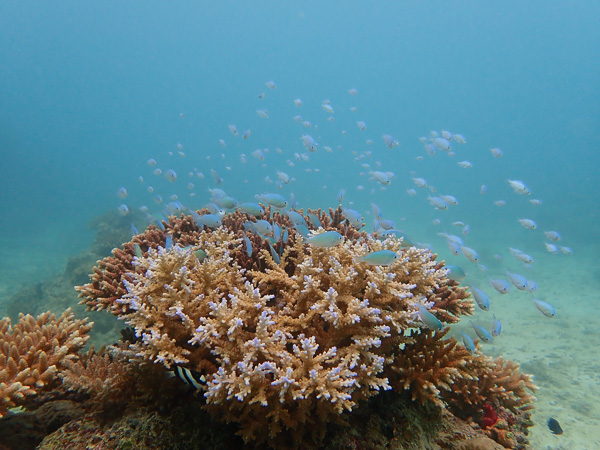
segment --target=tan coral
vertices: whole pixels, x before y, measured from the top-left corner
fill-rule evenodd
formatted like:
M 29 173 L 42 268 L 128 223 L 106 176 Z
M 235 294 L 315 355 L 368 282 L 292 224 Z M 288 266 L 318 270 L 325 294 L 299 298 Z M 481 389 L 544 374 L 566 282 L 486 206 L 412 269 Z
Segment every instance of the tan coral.
M 472 358 L 469 362 L 469 370 L 477 377 L 473 379 L 460 379 L 455 381 L 452 392 L 447 395 L 456 404 L 465 408 L 481 407 L 484 403 L 489 402 L 495 405 L 500 405 L 514 412 L 519 411 L 526 411 L 532 408 L 535 398 L 532 393 L 537 389 L 530 376 L 519 371 L 519 365 L 512 361 L 504 361 L 502 357 L 492 359 L 483 355 L 479 355 Z
M 394 361 L 396 348 L 403 344 L 413 342 L 415 338 L 403 336 L 406 329 L 422 326 L 416 304 L 427 304 L 433 313 L 450 322 L 458 320 L 455 315 L 471 311 L 471 303 L 464 291 L 448 284 L 445 273 L 428 250 L 401 248 L 401 241 L 391 238 L 381 242 L 365 236 L 358 241 L 349 239 L 342 245 L 332 248 L 314 248 L 304 243 L 298 235 L 292 236 L 277 263 L 265 248 L 255 253 L 262 263 L 252 265 L 259 269 L 247 270 L 237 263 L 241 241 L 234 232 L 222 227 L 209 232 L 201 231 L 193 248 L 148 249 L 147 257 L 135 259 L 133 270 L 121 280 L 128 292 L 116 301 L 122 309 L 121 317 L 135 329 L 139 341 L 129 346 L 138 356 L 170 367 L 180 365 L 207 373 L 206 407 L 220 411 L 226 419 L 240 423 L 242 436 L 248 441 L 266 439 L 260 431 L 268 424 L 271 444 L 283 429 L 289 429 L 292 434 L 322 434 L 324 428 L 315 424 L 338 419 L 341 413 L 352 409 L 358 402 L 391 387 L 383 369 Z M 383 249 L 393 250 L 401 257 L 390 267 L 355 263 L 357 257 Z M 443 288 L 451 293 L 458 308 L 449 311 L 436 305 L 444 293 Z M 193 252 L 199 247 L 208 255 L 200 261 Z
M 410 335 L 411 342 L 406 344 L 389 367 L 391 373 L 390 378 L 394 380 L 392 387 L 397 390 L 409 390 L 413 400 L 418 400 L 422 404 L 427 401 L 431 401 L 439 406 L 445 406 L 441 396 L 441 391 L 452 392 L 457 380 L 473 380 L 474 376 L 468 366 L 470 354 L 463 346 L 458 345 L 456 339 L 445 339 L 447 330 L 440 333 L 435 333 L 429 330 L 423 331 L 413 330 Z
M 21 314 L 17 323 L 13 326 L 10 318 L 5 317 L 0 322 L 0 416 L 4 415 L 9 408 L 22 404 L 37 393 L 51 387 L 57 380 L 57 372 L 66 362 L 77 358 L 76 354 L 85 344 L 89 338 L 88 333 L 93 325 L 85 320 L 74 319 L 74 315 L 69 308 L 58 318 L 49 312 L 43 313 L 36 317 Z

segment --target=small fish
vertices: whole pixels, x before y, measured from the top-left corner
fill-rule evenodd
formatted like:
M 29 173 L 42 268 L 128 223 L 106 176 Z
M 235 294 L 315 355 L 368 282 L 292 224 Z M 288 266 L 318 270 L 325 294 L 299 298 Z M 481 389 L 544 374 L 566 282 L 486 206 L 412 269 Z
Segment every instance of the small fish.
M 382 137 L 386 146 L 391 149 L 395 148 L 394 147 L 399 145 L 398 141 L 394 139 L 394 137 L 390 135 L 386 134 L 385 133 Z
M 533 257 L 520 251 L 520 250 L 512 248 L 509 248 L 509 250 L 514 257 L 520 261 L 529 264 L 533 263 L 534 261 Z
M 417 307 L 419 311 L 419 316 L 422 322 L 429 328 L 436 331 L 440 331 L 443 329 L 443 325 L 441 321 L 434 315 L 430 312 L 422 305 L 418 303 Z
M 537 226 L 536 222 L 530 219 L 518 219 L 518 222 L 524 227 L 528 229 L 534 230 L 538 227 Z
M 466 278 L 466 274 L 464 270 L 460 267 L 455 265 L 446 265 L 445 267 L 448 271 L 447 275 L 446 275 L 449 279 L 460 282 Z
M 259 194 L 254 197 L 263 202 L 276 208 L 281 208 L 279 209 L 285 208 L 288 204 L 287 200 L 279 194 L 273 193 L 268 193 L 264 194 Z
M 329 114 L 334 114 L 334 110 L 332 106 L 329 104 L 325 104 L 325 103 L 321 105 L 323 110 Z
M 552 318 L 556 316 L 556 313 L 554 307 L 548 303 L 543 301 L 532 298 L 532 300 L 534 303 L 537 309 L 541 312 L 547 317 L 548 317 Z
M 256 114 L 260 117 L 265 119 L 269 118 L 269 114 L 268 110 L 264 109 L 260 109 L 262 110 L 256 110 Z
M 392 176 L 390 176 L 391 172 L 371 171 L 367 172 L 379 183 L 383 185 L 390 185 Z
M 495 205 L 501 207 L 506 205 L 506 202 L 503 200 L 498 200 L 494 202 Z
M 151 158 L 147 160 L 147 164 L 151 166 L 156 166 L 157 162 L 155 159 Z
M 553 418 L 549 418 L 547 422 L 547 425 L 551 432 L 556 435 L 560 435 L 563 434 L 563 430 L 557 420 Z
M 544 234 L 548 240 L 555 242 L 560 241 L 561 237 L 561 236 L 558 232 L 554 231 L 544 231 Z
M 265 159 L 265 155 L 262 149 L 257 149 L 251 152 L 252 156 L 260 161 L 264 161 Z
M 134 246 L 135 252 L 137 258 L 142 258 L 143 256 L 143 254 L 140 245 L 136 243 Z
M 573 253 L 572 249 L 569 247 L 568 247 L 563 246 L 559 247 L 561 253 L 569 255 L 572 255 Z
M 222 225 L 221 219 L 217 215 L 213 214 L 205 214 L 201 216 L 199 214 L 197 219 L 200 223 L 201 224 L 208 227 L 209 228 L 216 228 Z
M 469 286 L 472 292 L 473 296 L 476 301 L 477 305 L 484 311 L 488 311 L 489 309 L 490 304 L 489 299 L 485 292 L 473 286 Z
M 234 136 L 238 136 L 239 134 L 239 133 L 236 126 L 234 125 L 229 125 L 228 127 L 230 131 Z
M 251 257 L 252 255 L 253 250 L 251 242 L 247 236 L 245 235 L 247 234 L 243 234 L 243 240 L 246 247 L 246 253 L 248 257 Z
M 413 177 L 412 179 L 415 185 L 416 184 L 418 187 L 423 188 L 427 188 L 428 186 L 428 185 L 427 181 L 423 178 L 418 178 Z
M 495 314 L 493 314 L 493 319 L 494 319 L 491 331 L 492 336 L 499 336 L 501 332 L 502 326 L 501 322 L 496 318 Z
M 537 284 L 535 281 L 531 280 L 527 280 L 526 286 L 526 290 L 531 293 L 537 291 Z
M 295 99 L 294 98 L 294 102 L 295 106 L 300 107 L 303 105 L 303 101 L 299 98 Z
M 173 247 L 173 239 L 172 234 L 167 234 L 166 236 L 165 245 L 165 249 L 168 250 Z
M 507 281 L 499 279 L 490 279 L 490 285 L 497 291 L 501 294 L 505 294 L 509 293 L 510 289 L 510 285 Z
M 264 84 L 270 89 L 276 89 L 277 87 L 276 83 L 274 81 L 270 80 L 271 81 L 268 81 Z
M 368 254 L 364 256 L 355 258 L 355 262 L 360 263 L 366 263 L 370 265 L 376 265 L 387 266 L 391 265 L 399 259 L 399 255 L 393 251 L 389 250 L 380 250 Z
M 480 193 L 481 195 L 485 195 L 487 192 L 487 186 L 484 184 L 482 184 L 480 188 Z
M 473 164 L 469 161 L 468 161 L 464 160 L 466 161 L 461 161 L 457 163 L 458 166 L 462 168 L 468 169 L 473 167 Z
M 525 184 L 525 183 L 519 180 L 509 180 L 511 179 L 507 180 L 507 181 L 513 190 L 517 193 L 523 195 L 530 195 L 530 191 L 528 188 Z
M 273 259 L 276 264 L 280 264 L 280 258 L 279 256 L 272 245 L 270 241 L 269 243 L 269 246 L 272 259 Z
M 318 145 L 311 135 L 302 135 L 301 138 L 302 142 L 306 149 L 310 152 L 315 152 L 317 148 Z
M 453 241 L 449 240 L 446 240 L 447 244 L 452 254 L 456 255 L 457 257 L 461 252 L 460 245 L 457 243 Z
M 444 138 L 436 137 L 434 138 L 433 138 L 431 142 L 440 150 L 448 152 L 451 150 L 451 146 L 450 141 Z
M 213 201 L 218 207 L 226 209 L 232 209 L 237 207 L 238 203 L 238 201 L 234 198 L 230 196 L 223 196 L 225 197 L 213 198 Z
M 461 249 L 463 253 L 470 261 L 475 263 L 479 262 L 479 257 L 477 253 L 474 249 L 465 246 L 461 246 Z
M 169 170 L 165 172 L 165 178 L 171 182 L 175 182 L 177 178 L 177 174 L 176 173 L 173 169 L 169 169 Z
M 499 148 L 494 148 L 490 149 L 490 151 L 493 156 L 497 158 L 499 158 L 503 156 L 503 153 L 501 149 Z
M 527 286 L 527 279 L 521 275 L 515 273 L 511 273 L 507 270 L 506 269 L 506 274 L 508 277 L 510 281 L 517 289 L 522 290 L 526 290 Z
M 194 252 L 194 254 L 200 263 L 201 262 L 202 262 L 206 259 L 207 255 L 205 251 L 201 249 L 199 249 Z
M 320 227 L 321 227 L 321 222 L 319 216 L 313 213 L 309 212 L 307 215 L 312 226 L 317 229 Z
M 199 372 L 195 371 L 179 366 L 175 366 L 173 373 L 174 376 L 182 381 L 187 384 L 198 390 L 203 389 L 206 384 L 206 377 Z
M 344 237 L 339 233 L 335 231 L 326 231 L 319 234 L 312 234 L 308 237 L 307 242 L 311 245 L 318 248 L 326 248 L 333 247 L 339 245 L 344 242 Z
M 443 198 L 439 197 L 433 197 L 429 196 L 428 199 L 431 205 L 440 210 L 447 210 L 448 208 L 448 204 Z
M 353 88 L 349 89 L 348 93 L 351 95 L 356 96 L 358 94 L 358 90 L 356 88 Z
M 465 144 L 466 142 L 466 140 L 463 135 L 459 134 L 453 134 L 453 140 L 456 142 L 461 144 Z
M 244 139 L 248 139 L 249 138 L 251 134 L 251 130 L 249 129 L 248 129 L 242 134 L 242 138 Z
M 266 220 L 257 220 L 255 223 L 249 222 L 256 233 L 262 236 L 272 236 L 273 234 L 273 228 L 271 223 Z
M 277 176 L 282 183 L 289 184 L 291 180 L 290 176 L 286 173 L 278 170 L 276 173 L 277 173 Z
M 492 342 L 492 336 L 490 332 L 488 330 L 481 326 L 474 324 L 471 320 L 471 325 L 477 335 L 481 340 L 482 341 L 488 343 Z
M 124 187 L 120 187 L 117 192 L 117 196 L 123 199 L 125 199 L 126 198 L 128 194 L 126 188 Z
M 449 195 L 440 195 L 439 197 L 441 198 L 449 205 L 455 206 L 458 205 L 458 201 L 455 196 Z
M 265 213 L 264 212 L 264 208 L 260 205 L 257 203 L 251 203 L 247 202 L 241 204 L 237 206 L 237 209 L 248 214 L 257 217 L 255 216 L 260 216 Z
M 380 219 L 382 216 L 382 209 L 376 204 L 372 202 L 371 205 L 372 211 L 375 218 Z
M 555 245 L 551 243 L 545 242 L 544 244 L 546 249 L 549 253 L 556 254 L 560 253 L 559 252 L 559 248 Z
M 367 127 L 366 123 L 363 121 L 357 121 L 357 127 L 362 131 L 366 131 Z
M 125 216 L 128 214 L 129 214 L 129 209 L 126 204 L 122 204 L 118 207 L 118 211 L 120 215 Z
M 475 352 L 475 346 L 473 341 L 471 337 L 465 333 L 461 333 L 464 347 L 472 354 L 476 353 Z
M 352 209 L 344 208 L 342 210 L 343 215 L 354 228 L 360 229 L 363 225 L 363 217 L 359 212 Z

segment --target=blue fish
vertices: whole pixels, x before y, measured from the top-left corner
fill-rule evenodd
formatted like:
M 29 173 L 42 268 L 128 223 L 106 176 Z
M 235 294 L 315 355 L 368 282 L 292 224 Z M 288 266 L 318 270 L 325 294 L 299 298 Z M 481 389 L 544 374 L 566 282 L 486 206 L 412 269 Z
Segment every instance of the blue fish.
M 490 304 L 488 296 L 481 290 L 471 285 L 472 286 L 469 286 L 472 292 L 473 296 L 476 301 L 477 305 L 484 311 L 488 311 L 489 309 Z
M 477 325 L 475 325 L 471 320 L 471 325 L 473 328 L 478 337 L 484 342 L 488 343 L 492 342 L 492 336 L 489 331 L 484 328 L 484 327 Z
M 475 352 L 475 345 L 471 337 L 465 333 L 463 331 L 462 335 L 462 339 L 464 347 L 471 353 L 474 354 Z
M 417 307 L 419 311 L 419 315 L 422 322 L 429 328 L 436 331 L 440 331 L 443 329 L 443 325 L 441 321 L 434 315 L 430 312 L 422 305 L 418 303 Z
M 502 325 L 500 321 L 496 318 L 495 314 L 493 314 L 493 319 L 494 319 L 491 331 L 492 336 L 496 336 L 500 335 L 502 327 Z
M 393 251 L 389 250 L 380 250 L 378 251 L 372 252 L 364 256 L 355 258 L 355 261 L 359 263 L 366 263 L 370 265 L 378 265 L 387 266 L 391 265 L 399 259 L 399 255 Z

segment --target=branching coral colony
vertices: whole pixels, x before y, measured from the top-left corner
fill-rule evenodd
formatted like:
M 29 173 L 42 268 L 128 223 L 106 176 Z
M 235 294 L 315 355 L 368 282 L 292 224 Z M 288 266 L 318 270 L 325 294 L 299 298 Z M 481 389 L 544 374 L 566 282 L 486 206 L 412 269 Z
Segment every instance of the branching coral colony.
M 225 215 L 219 228 L 211 229 L 197 225 L 191 216 L 171 217 L 162 229 L 152 227 L 97 264 L 90 283 L 78 288 L 84 303 L 94 310 L 108 309 L 133 328 L 138 339 L 127 348 L 138 357 L 172 369 L 177 365 L 204 374 L 203 394 L 206 408 L 239 425 L 240 433 L 247 442 L 275 441 L 285 433 L 300 442 L 307 438 L 319 443 L 327 423 L 339 421 L 361 401 L 389 389 L 409 391 L 415 401 L 479 409 L 487 402 L 516 411 L 529 408 L 533 398 L 526 390 L 534 388 L 529 376 L 519 373 L 517 366 L 470 353 L 445 333 L 429 330 L 420 318 L 418 305 L 422 305 L 441 321 L 450 324 L 473 312 L 473 305 L 465 289 L 446 277 L 446 271 L 429 250 L 403 247 L 401 238 L 378 240 L 351 227 L 340 211 L 313 211 L 324 230 L 338 231 L 344 238 L 343 243 L 333 246 L 312 246 L 298 233 L 288 215 L 268 209 L 260 219 L 277 227 L 266 235 L 260 235 L 249 223 L 259 220 L 240 211 Z M 356 258 L 380 250 L 391 250 L 399 256 L 392 265 L 373 265 L 357 262 Z

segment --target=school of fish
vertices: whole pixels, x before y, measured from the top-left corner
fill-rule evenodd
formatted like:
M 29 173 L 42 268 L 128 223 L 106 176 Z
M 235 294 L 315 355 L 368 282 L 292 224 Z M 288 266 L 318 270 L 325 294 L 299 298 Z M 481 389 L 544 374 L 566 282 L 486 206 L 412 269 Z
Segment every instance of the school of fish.
M 287 215 L 307 244 L 317 247 L 331 247 L 341 244 L 344 238 L 335 231 L 310 232 L 304 216 L 295 211 L 303 206 L 298 199 L 307 191 L 318 196 L 307 207 L 341 205 L 345 216 L 351 224 L 382 239 L 393 236 L 404 239 L 404 245 L 428 247 L 439 253 L 449 252 L 448 277 L 467 285 L 480 312 L 475 323 L 459 324 L 456 335 L 471 352 L 475 351 L 474 339 L 488 344 L 501 333 L 502 306 L 498 299 L 505 295 L 523 295 L 544 317 L 553 318 L 557 315 L 551 301 L 539 295 L 538 284 L 528 275 L 537 263 L 529 253 L 539 254 L 541 247 L 550 258 L 573 254 L 570 247 L 562 245 L 562 235 L 549 224 L 536 223 L 536 211 L 543 203 L 525 181 L 506 173 L 503 180 L 505 190 L 499 190 L 495 179 L 481 185 L 474 174 L 478 165 L 474 158 L 462 159 L 473 152 L 463 135 L 446 130 L 429 131 L 426 136 L 403 143 L 388 130 L 379 131 L 378 127 L 361 116 L 359 89 L 351 88 L 336 101 L 325 99 L 309 108 L 309 103 L 297 97 L 281 98 L 275 81 L 266 81 L 267 91 L 257 94 L 255 112 L 254 129 L 223 123 L 223 133 L 214 144 L 193 145 L 176 142 L 172 149 L 150 155 L 146 162 L 148 169 L 137 178 L 143 189 L 134 188 L 133 184 L 116 188 L 119 215 L 128 216 L 134 205 L 158 225 L 169 215 L 187 213 L 199 225 L 214 228 L 220 226 L 223 214 L 236 209 L 259 218 L 267 205 Z M 486 205 L 479 214 L 490 215 L 512 202 L 520 211 L 512 220 L 515 233 L 522 229 L 521 251 L 511 241 L 500 247 L 495 241 L 493 257 L 488 247 L 481 254 L 475 245 L 487 231 L 471 210 L 459 210 L 467 201 L 456 198 L 456 182 L 473 184 L 473 193 Z M 434 244 L 411 240 L 396 223 L 412 220 L 423 221 L 420 217 L 402 217 L 402 211 L 427 207 L 433 216 L 430 224 L 439 231 L 423 236 L 439 241 Z M 269 135 L 268 123 L 276 119 L 283 103 L 291 113 L 278 119 L 289 123 L 290 135 L 284 144 L 274 149 L 254 143 L 256 135 Z M 258 220 L 244 224 L 246 230 L 274 242 L 287 238 L 287 231 L 268 221 Z M 355 263 L 386 266 L 394 264 L 399 256 L 394 252 L 383 250 L 356 258 Z M 428 328 L 440 331 L 442 324 L 423 304 L 414 312 Z M 511 150 L 491 146 L 476 157 L 504 161 Z M 444 172 L 459 171 L 451 181 L 439 179 L 444 192 L 438 193 L 438 177 L 431 178 L 432 166 Z M 319 217 L 308 215 L 313 229 L 320 229 Z M 250 256 L 252 252 L 250 239 L 244 238 L 244 246 Z M 384 218 L 382 204 L 387 205 L 388 216 Z M 277 252 L 271 247 L 272 258 L 279 259 Z M 187 120 L 188 114 L 180 113 L 181 120 Z M 472 233 L 480 237 L 470 242 Z M 489 186 L 495 185 L 494 196 Z M 202 209 L 209 213 L 197 214 Z

